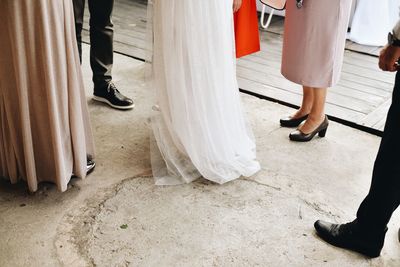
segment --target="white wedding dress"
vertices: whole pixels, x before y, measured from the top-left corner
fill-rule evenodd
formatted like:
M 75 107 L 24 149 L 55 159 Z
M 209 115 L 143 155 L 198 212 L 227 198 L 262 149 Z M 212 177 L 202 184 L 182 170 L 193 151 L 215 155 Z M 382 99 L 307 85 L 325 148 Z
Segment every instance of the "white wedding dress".
M 149 61 L 152 73 L 149 80 L 150 89 L 155 90 L 155 102 L 157 106 L 151 119 L 152 131 L 154 135 L 152 142 L 152 164 L 153 174 L 158 185 L 173 185 L 191 182 L 200 177 L 222 184 L 242 176 L 252 176 L 261 168 L 256 158 L 256 147 L 252 133 L 245 120 L 236 78 L 236 63 L 234 47 L 232 0 L 154 0 L 149 2 L 152 36 L 152 53 Z
M 387 42 L 387 36 L 399 19 L 399 14 L 400 0 L 358 0 L 356 9 L 351 28 L 351 31 L 349 35 L 349 39 L 359 44 L 375 46 L 384 46 Z

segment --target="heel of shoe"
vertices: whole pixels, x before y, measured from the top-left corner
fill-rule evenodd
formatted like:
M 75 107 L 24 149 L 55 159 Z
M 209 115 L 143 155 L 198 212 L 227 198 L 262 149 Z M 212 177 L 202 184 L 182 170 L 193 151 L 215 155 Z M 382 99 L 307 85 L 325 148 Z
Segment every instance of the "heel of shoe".
M 322 130 L 318 133 L 319 137 L 324 138 L 325 137 L 327 132 L 327 128 L 323 129 L 325 130 Z

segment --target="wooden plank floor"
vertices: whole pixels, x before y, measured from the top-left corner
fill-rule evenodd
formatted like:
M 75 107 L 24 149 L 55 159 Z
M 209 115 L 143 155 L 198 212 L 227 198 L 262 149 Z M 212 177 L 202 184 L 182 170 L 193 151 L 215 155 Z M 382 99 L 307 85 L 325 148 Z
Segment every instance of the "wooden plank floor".
M 381 72 L 377 66 L 378 59 L 375 55 L 379 48 L 359 46 L 349 42 L 346 49 L 341 81 L 336 87 L 330 88 L 327 100 L 327 114 L 378 130 L 383 130 L 387 111 L 389 107 L 394 78 L 394 74 Z M 283 28 L 283 19 L 276 17 L 268 31 L 261 31 L 261 41 L 262 50 L 258 53 L 239 60 L 237 68 L 240 88 L 285 102 L 297 105 L 301 104 L 301 88 L 297 85 L 286 80 L 280 73 L 280 66 Z M 146 32 L 146 0 L 116 0 L 113 20 L 115 25 L 115 51 L 143 59 L 145 55 L 146 44 L 145 40 Z M 85 21 L 86 20 L 84 40 L 89 42 L 88 31 L 88 21 L 89 15 L 86 11 Z

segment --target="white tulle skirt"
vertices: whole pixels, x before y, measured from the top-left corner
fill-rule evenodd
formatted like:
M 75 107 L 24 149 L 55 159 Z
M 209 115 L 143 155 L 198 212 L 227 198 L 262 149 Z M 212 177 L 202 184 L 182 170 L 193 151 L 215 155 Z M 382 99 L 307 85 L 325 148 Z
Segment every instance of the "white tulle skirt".
M 349 39 L 360 44 L 375 46 L 382 46 L 386 44 L 388 32 L 390 32 L 395 25 L 399 18 L 400 0 L 359 0 L 357 3 L 357 8 L 353 20 Z
M 152 20 L 153 42 L 150 87 L 155 90 L 157 107 L 151 122 L 154 138 L 152 142 L 152 166 L 157 185 L 170 185 L 188 183 L 200 177 L 222 184 L 242 176 L 252 176 L 261 168 L 256 159 L 256 147 L 252 133 L 245 120 L 236 78 L 236 63 L 234 47 L 232 0 L 154 0 L 150 4 Z

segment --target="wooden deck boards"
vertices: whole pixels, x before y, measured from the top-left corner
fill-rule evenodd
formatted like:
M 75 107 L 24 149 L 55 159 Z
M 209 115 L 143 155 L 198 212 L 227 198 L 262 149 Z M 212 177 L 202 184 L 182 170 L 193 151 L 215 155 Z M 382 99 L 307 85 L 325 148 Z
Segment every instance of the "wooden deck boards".
M 378 60 L 376 56 L 380 48 L 375 47 L 368 47 L 348 42 L 346 48 L 344 63 L 341 80 L 337 86 L 330 88 L 327 100 L 327 114 L 352 122 L 378 130 L 383 130 L 387 111 L 390 105 L 394 78 L 394 74 L 381 72 L 377 66 Z M 280 73 L 281 50 L 282 44 L 283 18 L 275 17 L 268 31 L 261 30 L 262 50 L 258 53 L 238 60 L 237 72 L 240 88 L 298 106 L 301 102 L 301 87 L 285 79 Z M 116 0 L 113 20 L 115 27 L 115 50 L 137 58 L 144 59 L 146 44 L 145 40 L 146 32 L 146 0 Z M 86 11 L 84 40 L 89 42 L 88 31 L 88 21 L 89 15 Z

